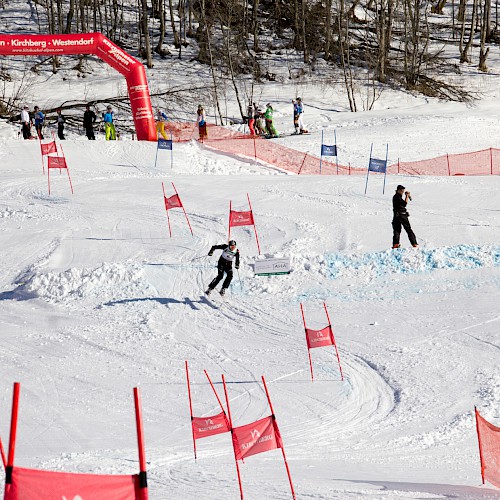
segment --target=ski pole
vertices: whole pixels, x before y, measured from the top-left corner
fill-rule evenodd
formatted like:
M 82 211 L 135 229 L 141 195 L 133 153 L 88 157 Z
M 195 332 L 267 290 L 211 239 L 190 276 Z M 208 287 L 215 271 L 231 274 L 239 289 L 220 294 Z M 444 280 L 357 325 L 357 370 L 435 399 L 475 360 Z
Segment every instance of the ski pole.
M 238 277 L 240 283 L 240 287 L 242 291 L 243 289 L 241 279 L 239 271 L 239 269 L 237 269 Z
M 196 258 L 191 259 L 191 261 L 197 260 L 205 257 L 208 257 L 208 255 L 203 255 L 205 256 L 194 257 Z

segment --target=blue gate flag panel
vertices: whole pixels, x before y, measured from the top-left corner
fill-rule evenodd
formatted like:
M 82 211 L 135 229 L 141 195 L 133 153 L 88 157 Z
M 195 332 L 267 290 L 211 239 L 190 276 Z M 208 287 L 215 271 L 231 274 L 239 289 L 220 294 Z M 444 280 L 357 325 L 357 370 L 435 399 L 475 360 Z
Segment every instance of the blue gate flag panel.
M 384 173 L 386 172 L 387 162 L 386 160 L 371 158 L 370 160 L 369 167 L 369 171 Z
M 335 145 L 326 145 L 322 144 L 321 153 L 322 156 L 337 156 L 337 146 Z
M 158 139 L 158 149 L 168 150 L 172 150 L 172 140 L 162 139 Z

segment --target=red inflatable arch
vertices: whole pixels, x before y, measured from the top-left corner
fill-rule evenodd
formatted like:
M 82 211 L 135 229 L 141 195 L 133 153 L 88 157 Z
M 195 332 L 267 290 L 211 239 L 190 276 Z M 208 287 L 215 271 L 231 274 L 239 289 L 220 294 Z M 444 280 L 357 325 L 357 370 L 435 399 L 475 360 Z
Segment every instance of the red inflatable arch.
M 157 141 L 157 136 L 147 81 L 144 66 L 100 33 L 88 33 L 84 34 L 36 35 L 27 34 L 19 35 L 0 35 L 0 55 L 61 55 L 94 54 L 125 76 L 138 140 Z

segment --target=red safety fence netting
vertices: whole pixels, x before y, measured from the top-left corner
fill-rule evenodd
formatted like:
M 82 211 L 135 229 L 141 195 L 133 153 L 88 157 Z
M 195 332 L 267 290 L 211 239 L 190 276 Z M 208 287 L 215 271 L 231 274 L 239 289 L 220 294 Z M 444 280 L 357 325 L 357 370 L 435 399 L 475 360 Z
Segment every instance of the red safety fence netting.
M 285 171 L 297 174 L 316 175 L 320 174 L 331 175 L 353 175 L 366 174 L 367 166 L 352 167 L 338 164 L 330 159 L 326 160 L 316 156 L 289 148 L 271 140 L 267 140 L 261 136 L 254 136 L 231 130 L 221 126 L 208 124 L 208 137 L 202 142 L 208 147 L 238 156 L 262 161 Z M 467 153 L 446 155 L 435 158 L 417 161 L 396 163 L 387 167 L 387 173 L 392 174 L 445 176 L 474 175 L 500 175 L 500 149 L 490 148 L 485 150 Z M 197 124 L 192 122 L 168 122 L 167 126 L 175 142 L 186 142 L 194 139 L 199 140 Z

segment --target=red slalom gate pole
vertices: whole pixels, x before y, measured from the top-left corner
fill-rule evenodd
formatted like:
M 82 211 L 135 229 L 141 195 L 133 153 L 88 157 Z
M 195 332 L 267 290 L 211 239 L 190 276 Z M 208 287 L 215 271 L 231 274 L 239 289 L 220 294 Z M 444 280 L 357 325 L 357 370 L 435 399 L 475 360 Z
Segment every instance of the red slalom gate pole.
M 145 454 L 144 439 L 142 415 L 141 400 L 140 389 L 136 387 L 134 390 L 134 399 L 135 405 L 136 423 L 138 446 L 140 470 L 139 476 L 140 500 L 147 500 L 148 498 L 147 482 L 146 459 Z
M 304 313 L 302 303 L 300 303 L 301 310 L 304 327 L 306 336 L 306 342 L 308 353 L 310 368 L 310 370 L 312 381 L 314 381 L 313 369 L 312 364 L 312 360 L 311 358 L 309 346 L 307 340 L 307 330 Z
M 20 382 L 15 382 L 14 386 L 12 403 L 11 422 L 10 430 L 9 447 L 8 456 L 6 470 L 6 484 L 12 484 L 12 475 L 14 463 L 15 453 L 15 449 L 17 432 L 18 414 L 19 406 L 20 386 Z
M 296 497 L 293 485 L 289 468 L 284 448 L 283 443 L 281 438 L 280 446 L 282 453 L 290 486 L 293 500 L 296 500 Z M 261 376 L 267 398 L 269 406 L 271 410 L 272 417 L 276 427 L 278 427 L 272 404 L 264 376 Z
M 223 406 L 221 401 L 209 376 L 206 370 L 204 370 L 204 372 L 209 382 L 211 387 L 220 406 L 223 413 L 226 414 L 226 413 Z
M 229 222 L 228 227 L 229 225 L 228 232 L 228 241 L 230 240 L 231 228 L 231 220 L 232 204 L 232 200 L 230 200 L 229 213 Z
M 189 219 L 188 218 L 184 207 L 181 201 L 183 211 L 187 221 L 189 229 L 190 229 L 192 236 L 194 236 L 190 223 Z M 173 185 L 173 181 L 172 184 L 173 187 L 175 192 L 179 199 L 180 200 L 179 196 L 174 184 Z
M 60 146 L 62 154 L 66 167 L 67 174 L 69 179 L 70 186 L 72 194 L 74 194 L 72 183 L 69 171 L 69 168 L 65 158 L 64 152 L 62 148 L 62 146 Z M 60 168 L 60 172 L 61 174 L 61 170 Z
M 188 393 L 190 411 L 190 415 L 191 421 L 192 423 L 193 418 L 192 401 L 190 387 L 190 383 L 188 367 L 188 362 L 186 359 L 185 363 L 185 367 L 187 383 Z M 196 450 L 196 440 L 193 428 L 193 425 L 191 424 L 192 435 L 193 441 L 193 445 L 195 461 L 196 461 L 197 457 Z
M 233 439 L 233 428 L 231 415 L 227 390 L 225 379 L 224 375 L 222 373 L 222 379 L 228 413 L 228 417 L 230 425 L 231 431 L 231 435 Z M 244 496 L 242 486 L 240 471 L 238 461 L 236 457 L 236 451 L 234 447 L 234 441 L 232 438 L 233 451 L 234 452 L 238 481 L 239 482 L 240 496 L 241 500 L 243 500 Z
M 326 314 L 330 331 L 331 339 L 333 344 L 335 348 L 337 359 L 338 360 L 339 368 L 341 376 L 341 381 L 345 380 L 344 379 L 343 373 L 338 350 L 333 331 L 331 324 L 331 322 L 328 311 L 326 305 L 326 303 L 324 303 L 324 307 Z
M 478 439 L 479 451 L 480 460 L 481 472 L 482 482 L 483 486 L 485 484 L 484 469 L 484 465 L 482 449 L 482 445 L 480 435 L 478 416 L 478 412 L 477 407 L 474 407 L 476 423 L 476 427 Z
M 167 215 L 168 224 L 169 230 L 169 234 L 171 238 L 172 236 L 171 227 L 169 215 L 168 205 L 168 201 L 166 195 L 164 185 L 162 181 L 162 186 L 164 198 L 164 202 Z
M 3 444 L 1 438 L 0 441 L 0 449 L 1 457 L 4 468 L 5 469 L 7 464 L 7 460 L 6 458 L 4 449 Z
M 250 211 L 252 214 L 253 223 L 254 231 L 256 238 L 259 256 L 261 254 L 260 249 L 259 241 L 255 223 L 255 219 L 254 216 L 253 211 L 248 193 L 247 192 L 247 197 L 249 205 Z

